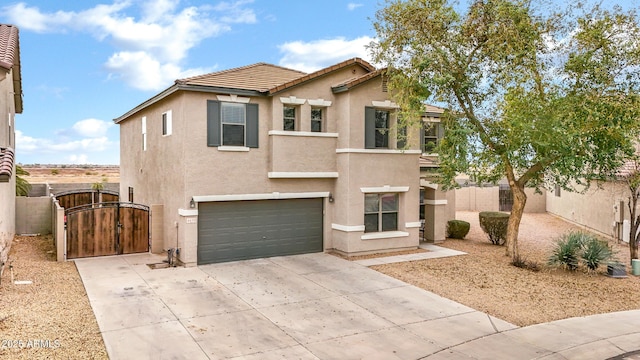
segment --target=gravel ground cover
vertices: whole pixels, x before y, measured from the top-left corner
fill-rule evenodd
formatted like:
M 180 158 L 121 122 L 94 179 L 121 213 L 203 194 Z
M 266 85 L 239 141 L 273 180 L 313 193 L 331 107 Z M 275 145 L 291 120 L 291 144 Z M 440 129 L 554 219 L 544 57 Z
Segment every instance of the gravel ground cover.
M 492 245 L 480 228 L 478 222 L 478 212 L 457 212 L 457 219 L 471 222 L 471 229 L 465 240 L 447 239 L 441 246 L 465 252 L 469 255 L 373 266 L 371 268 L 440 295 L 520 326 L 524 326 L 572 317 L 627 310 L 640 309 L 640 278 L 632 275 L 622 279 L 606 277 L 606 267 L 596 273 L 571 272 L 546 266 L 546 262 L 557 237 L 571 230 L 581 230 L 575 226 L 549 214 L 525 214 L 520 229 L 519 238 L 520 254 L 529 260 L 537 262 L 542 268 L 536 272 L 512 266 L 503 246 Z M 618 259 L 625 264 L 629 264 L 629 246 L 610 241 Z M 630 274 L 630 265 L 626 269 Z
M 6 266 L 0 282 L 0 359 L 108 359 L 106 349 L 83 285 L 74 263 L 70 262 L 60 263 L 55 261 L 55 252 L 51 236 L 23 237 L 18 235 L 13 242 L 9 258 L 13 267 L 14 280 L 33 282 L 27 285 L 12 285 L 10 267 Z

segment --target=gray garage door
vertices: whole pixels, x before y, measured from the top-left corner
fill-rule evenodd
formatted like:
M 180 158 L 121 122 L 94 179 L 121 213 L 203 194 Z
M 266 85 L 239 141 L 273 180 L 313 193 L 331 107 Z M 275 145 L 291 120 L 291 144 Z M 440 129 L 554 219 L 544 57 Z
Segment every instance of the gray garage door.
M 323 251 L 322 225 L 323 221 L 323 211 L 322 199 L 287 199 L 287 200 L 241 201 L 198 203 L 198 265 L 204 264 L 285 255 L 289 255 Z

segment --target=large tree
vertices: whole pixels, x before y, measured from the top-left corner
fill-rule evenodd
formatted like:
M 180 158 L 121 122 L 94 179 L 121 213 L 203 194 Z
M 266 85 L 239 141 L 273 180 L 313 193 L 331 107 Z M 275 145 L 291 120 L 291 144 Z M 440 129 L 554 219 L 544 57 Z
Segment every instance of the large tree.
M 616 8 L 610 9 L 577 7 L 561 10 L 540 7 L 532 1 L 479 0 L 463 5 L 442 0 L 390 0 L 377 12 L 374 24 L 379 40 L 370 46 L 376 62 L 387 67 L 388 82 L 391 93 L 407 113 L 402 119 L 412 119 L 425 101 L 445 106 L 445 136 L 438 147 L 442 183 L 452 188 L 456 174 L 466 173 L 479 182 L 493 182 L 506 177 L 513 193 L 514 201 L 507 232 L 507 256 L 518 257 L 518 230 L 527 198 L 525 187 L 540 188 L 557 184 L 570 191 L 575 184 L 589 185 L 590 181 L 609 177 L 634 150 L 633 144 L 639 133 L 640 101 L 638 94 L 640 87 L 640 33 L 637 14 Z

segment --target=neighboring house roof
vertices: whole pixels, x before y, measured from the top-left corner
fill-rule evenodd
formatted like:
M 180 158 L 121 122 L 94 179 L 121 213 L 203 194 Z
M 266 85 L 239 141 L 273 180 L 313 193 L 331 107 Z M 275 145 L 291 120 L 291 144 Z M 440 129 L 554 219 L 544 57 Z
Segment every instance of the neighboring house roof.
M 197 76 L 184 79 L 176 80 L 176 84 L 185 85 L 202 86 L 267 92 L 272 88 L 276 86 L 307 75 L 303 72 L 265 63 L 257 63 L 251 65 Z
M 22 90 L 20 64 L 19 37 L 19 32 L 16 26 L 4 24 L 0 24 L 0 68 L 2 68 L 6 71 L 13 70 L 15 113 L 22 113 L 23 108 L 22 97 Z
M 242 67 L 176 80 L 175 84 L 127 112 L 114 120 L 115 124 L 120 122 L 139 111 L 157 102 L 179 90 L 204 91 L 246 95 L 250 96 L 261 95 L 271 95 L 315 79 L 331 72 L 336 71 L 355 64 L 359 65 L 369 73 L 354 79 L 363 82 L 371 78 L 366 76 L 375 73 L 374 77 L 380 74 L 371 64 L 359 58 L 353 58 L 309 74 L 299 71 L 265 63 L 258 63 Z
M 8 182 L 10 179 L 13 171 L 14 159 L 14 153 L 13 149 L 9 148 L 0 148 L 0 182 Z

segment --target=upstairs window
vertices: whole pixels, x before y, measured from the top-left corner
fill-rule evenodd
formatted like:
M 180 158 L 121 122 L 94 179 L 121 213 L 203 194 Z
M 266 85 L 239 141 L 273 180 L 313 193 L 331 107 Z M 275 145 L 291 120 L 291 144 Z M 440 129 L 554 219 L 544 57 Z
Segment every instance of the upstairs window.
M 389 148 L 389 131 L 391 118 L 390 116 L 390 112 L 386 110 L 382 110 L 370 107 L 365 107 L 365 148 Z
M 224 102 L 209 100 L 207 103 L 207 145 L 211 147 L 224 146 L 235 146 L 257 148 L 259 127 L 258 118 L 258 104 L 242 103 Z
M 443 128 L 441 123 L 437 122 L 425 122 L 422 131 L 423 135 L 421 139 L 422 145 L 422 152 L 428 154 L 436 152 L 436 148 L 443 136 Z
M 233 103 L 223 103 L 221 105 L 222 145 L 225 146 L 245 146 L 245 136 L 246 114 L 245 104 Z
M 323 126 L 323 110 L 320 108 L 312 108 L 311 111 L 311 131 L 314 132 L 322 132 Z
M 142 117 L 141 123 L 142 137 L 142 147 L 143 151 L 146 151 L 147 149 L 147 130 L 146 117 Z
M 365 211 L 364 215 L 365 229 L 365 233 L 370 232 L 375 232 L 394 231 L 398 229 L 398 194 L 394 193 L 389 193 L 377 194 L 365 194 Z
M 295 131 L 296 129 L 296 108 L 294 107 L 288 106 L 284 106 L 283 109 L 283 129 L 286 131 Z
M 171 135 L 172 131 L 172 111 L 168 111 L 162 114 L 162 135 L 165 136 Z

